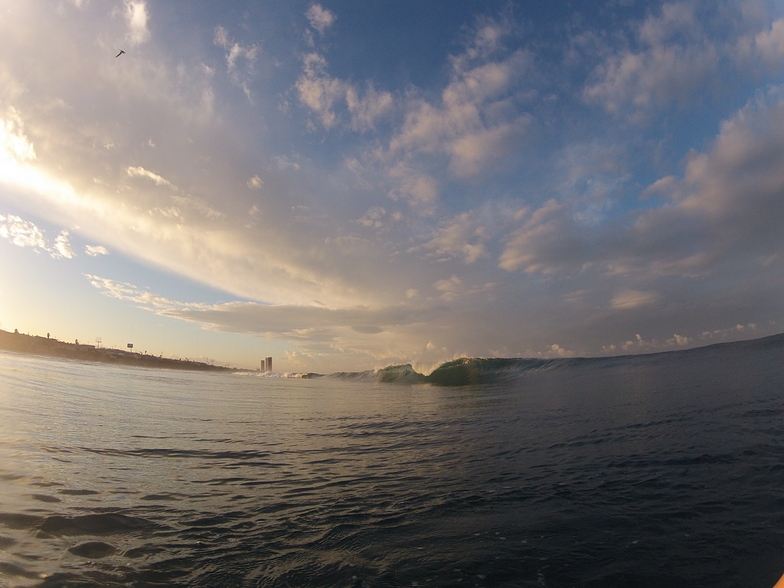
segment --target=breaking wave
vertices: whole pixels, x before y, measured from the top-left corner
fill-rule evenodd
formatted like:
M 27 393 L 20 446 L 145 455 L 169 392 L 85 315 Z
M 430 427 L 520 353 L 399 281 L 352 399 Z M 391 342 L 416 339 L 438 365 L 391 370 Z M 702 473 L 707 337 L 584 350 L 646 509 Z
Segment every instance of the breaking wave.
M 416 371 L 411 364 L 395 365 L 379 369 L 359 372 L 339 372 L 327 375 L 315 374 L 297 375 L 304 378 L 324 377 L 357 381 L 403 384 L 430 384 L 436 386 L 460 386 L 493 384 L 513 380 L 533 372 L 609 367 L 621 364 L 632 365 L 660 361 L 665 358 L 669 361 L 681 359 L 688 362 L 696 354 L 704 355 L 711 354 L 720 355 L 754 347 L 784 347 L 784 333 L 754 340 L 715 344 L 696 348 L 647 354 L 605 357 L 543 359 L 539 358 L 460 358 L 441 364 L 428 375 Z

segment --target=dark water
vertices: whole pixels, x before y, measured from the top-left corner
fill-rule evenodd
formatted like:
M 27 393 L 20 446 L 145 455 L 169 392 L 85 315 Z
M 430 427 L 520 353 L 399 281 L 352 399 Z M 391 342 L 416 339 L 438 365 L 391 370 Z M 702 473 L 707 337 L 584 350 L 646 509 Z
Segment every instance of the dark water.
M 653 356 L 502 367 L 503 378 L 473 378 L 485 384 L 455 387 L 380 383 L 367 378 L 290 379 L 116 368 L 0 353 L 0 586 L 420 586 L 771 587 L 784 571 L 784 340 L 780 339 Z

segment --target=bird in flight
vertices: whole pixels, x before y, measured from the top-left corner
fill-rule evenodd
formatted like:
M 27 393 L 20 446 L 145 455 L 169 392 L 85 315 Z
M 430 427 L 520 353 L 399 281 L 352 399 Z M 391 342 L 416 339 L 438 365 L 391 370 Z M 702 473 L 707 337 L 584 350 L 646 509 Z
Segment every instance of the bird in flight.
M 120 50 L 118 54 L 114 57 L 116 58 L 125 53 L 125 51 L 124 50 Z

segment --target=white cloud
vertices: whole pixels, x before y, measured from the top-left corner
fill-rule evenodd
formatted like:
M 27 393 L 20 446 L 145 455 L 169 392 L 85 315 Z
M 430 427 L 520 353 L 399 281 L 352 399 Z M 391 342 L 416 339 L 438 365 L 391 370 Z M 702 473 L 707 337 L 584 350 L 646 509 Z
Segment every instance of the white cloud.
M 547 349 L 546 355 L 550 356 L 563 357 L 574 357 L 576 354 L 572 351 L 564 348 L 557 344 L 551 344 Z
M 47 251 L 49 250 L 45 237 L 44 232 L 33 223 L 26 221 L 15 215 L 10 215 L 6 216 L 0 215 L 0 236 L 8 240 L 13 244 L 19 247 L 30 247 Z
M 253 102 L 251 83 L 254 73 L 254 65 L 258 59 L 259 47 L 256 43 L 244 46 L 230 38 L 228 31 L 223 26 L 216 26 L 212 40 L 214 44 L 226 50 L 227 72 L 233 84 L 241 88 L 249 101 Z
M 357 222 L 361 225 L 370 228 L 378 229 L 383 227 L 385 218 L 387 215 L 387 211 L 381 207 L 373 207 L 366 212 Z
M 164 297 L 131 284 L 94 275 L 86 274 L 88 281 L 106 296 L 129 302 L 143 309 L 160 315 L 201 324 L 208 329 L 248 334 L 269 339 L 284 339 L 296 346 L 298 353 L 321 354 L 328 352 L 367 358 L 372 356 L 383 360 L 381 365 L 388 365 L 388 361 L 405 358 L 411 342 L 419 337 L 410 333 L 444 314 L 442 307 L 416 307 L 399 305 L 380 307 L 355 306 L 335 309 L 312 305 L 268 305 L 249 302 L 233 302 L 218 304 L 183 302 Z M 398 350 L 402 355 L 396 357 Z
M 353 130 L 362 131 L 374 130 L 376 121 L 391 112 L 394 102 L 392 95 L 388 92 L 378 92 L 372 84 L 368 84 L 364 95 L 360 95 L 357 89 L 350 85 L 346 87 L 345 92 L 346 103 L 351 119 L 350 125 Z
M 615 310 L 629 310 L 653 304 L 660 299 L 660 295 L 655 292 L 647 292 L 635 290 L 625 290 L 616 294 L 611 301 L 611 308 Z
M 738 324 L 732 327 L 721 329 L 717 329 L 710 331 L 705 331 L 701 333 L 700 338 L 706 341 L 725 340 L 734 338 L 740 335 L 744 335 L 749 332 L 753 332 L 757 330 L 757 325 L 753 323 L 749 323 L 747 324 Z
M 129 27 L 128 40 L 134 45 L 139 45 L 149 40 L 151 35 L 147 25 L 149 17 L 146 2 L 139 0 L 126 0 L 125 5 L 125 17 Z
M 334 110 L 334 104 L 346 93 L 346 87 L 344 83 L 337 79 L 330 77 L 326 72 L 327 61 L 324 57 L 315 53 L 309 53 L 303 59 L 303 73 L 297 81 L 296 85 L 299 95 L 300 101 L 317 114 L 323 127 L 329 129 L 337 124 L 337 116 Z
M 740 68 L 758 69 L 761 64 L 770 71 L 775 73 L 784 63 L 784 18 L 779 18 L 771 23 L 769 27 L 752 35 L 743 36 L 736 42 L 735 55 L 738 59 Z
M 281 171 L 292 170 L 299 170 L 301 166 L 294 158 L 289 157 L 282 155 L 277 156 L 273 156 L 271 159 L 277 169 Z
M 249 179 L 246 183 L 249 188 L 254 189 L 259 189 L 263 186 L 264 182 L 259 175 L 255 175 Z
M 64 230 L 56 237 L 52 253 L 52 257 L 61 257 L 70 259 L 74 257 L 75 253 L 69 242 L 69 231 Z
M 755 46 L 756 50 L 767 64 L 772 67 L 780 66 L 784 60 L 784 17 L 773 22 L 769 31 L 761 31 L 755 38 Z
M 521 270 L 529 273 L 558 274 L 582 271 L 588 264 L 610 275 L 705 277 L 730 260 L 746 259 L 749 268 L 753 259 L 769 260 L 784 244 L 784 236 L 778 219 L 784 218 L 784 166 L 784 87 L 778 87 L 752 101 L 721 125 L 721 131 L 707 152 L 692 152 L 686 159 L 683 177 L 665 176 L 643 191 L 644 197 L 654 193 L 669 201 L 662 206 L 637 212 L 625 223 L 604 223 L 590 230 L 578 220 L 573 204 L 552 199 L 523 219 L 521 225 L 511 233 L 499 260 L 499 267 L 511 271 Z
M 487 167 L 491 162 L 502 159 L 505 155 L 511 152 L 524 136 L 530 121 L 529 117 L 523 116 L 513 122 L 501 124 L 495 127 L 465 134 L 454 141 L 450 147 L 451 154 L 450 169 L 459 177 L 467 177 L 474 176 Z
M 180 310 L 193 309 L 205 309 L 209 306 L 198 303 L 184 303 L 176 301 L 142 290 L 131 284 L 89 274 L 85 274 L 92 286 L 98 289 L 104 294 L 113 298 L 128 301 L 148 310 L 162 313 L 167 310 L 176 309 Z
M 35 160 L 36 156 L 35 150 L 33 144 L 29 141 L 24 132 L 24 125 L 19 112 L 14 107 L 10 106 L 6 110 L 5 116 L 0 121 L 0 163 L 3 167 L 1 169 L 6 169 L 7 164 L 13 162 L 25 162 Z
M 590 247 L 583 233 L 569 216 L 569 211 L 565 206 L 554 199 L 550 199 L 528 216 L 524 216 L 524 223 L 512 233 L 499 259 L 499 267 L 508 271 L 522 270 L 528 273 L 552 274 L 557 272 L 578 269 L 589 256 Z
M 440 193 L 438 181 L 433 177 L 412 166 L 405 161 L 401 161 L 388 172 L 390 177 L 397 183 L 390 195 L 393 199 L 406 201 L 425 215 L 432 214 Z
M 37 251 L 46 251 L 54 259 L 64 258 L 71 259 L 76 255 L 69 241 L 69 234 L 68 230 L 62 230 L 55 239 L 54 244 L 50 246 L 45 236 L 45 232 L 33 223 L 25 220 L 15 215 L 0 215 L 0 237 L 8 240 L 14 245 L 24 248 L 32 248 Z
M 378 92 L 373 85 L 368 83 L 364 93 L 360 92 L 356 85 L 331 77 L 327 72 L 327 60 L 319 53 L 308 53 L 303 58 L 303 70 L 295 85 L 301 102 L 317 115 L 321 126 L 326 129 L 334 128 L 341 120 L 338 110 L 345 109 L 348 127 L 357 131 L 368 131 L 373 129 L 377 120 L 391 111 L 394 101 L 390 92 Z
M 424 248 L 434 251 L 438 256 L 455 257 L 461 257 L 466 264 L 471 264 L 486 254 L 485 243 L 485 232 L 481 223 L 474 214 L 467 212 L 461 214 L 444 224 L 436 230 L 432 239 L 424 244 Z
M 162 186 L 172 186 L 171 182 L 159 175 L 146 169 L 141 166 L 128 166 L 126 170 L 127 175 L 131 177 L 141 177 L 146 178 L 152 181 L 157 185 Z
M 197 197 L 189 196 L 172 196 L 172 200 L 181 207 L 188 208 L 195 211 L 206 219 L 220 219 L 225 217 L 225 214 L 215 209 L 205 200 Z
M 666 340 L 665 344 L 669 346 L 684 346 L 689 345 L 692 341 L 692 339 L 688 337 L 680 335 L 676 333 L 671 339 Z
M 454 275 L 447 279 L 443 279 L 439 280 L 433 284 L 433 287 L 441 293 L 440 298 L 445 301 L 448 302 L 455 300 L 459 295 L 463 293 L 465 289 L 462 280 Z
M 85 252 L 88 256 L 95 257 L 104 255 L 108 255 L 110 253 L 106 247 L 100 245 L 96 246 L 90 245 L 85 245 Z
M 660 16 L 651 15 L 642 23 L 636 33 L 637 40 L 642 47 L 637 51 L 622 49 L 609 56 L 594 72 L 593 81 L 584 90 L 585 100 L 601 103 L 607 111 L 618 114 L 629 112 L 635 115 L 671 102 L 682 102 L 700 90 L 708 87 L 717 80 L 719 53 L 715 46 L 705 35 L 691 3 L 672 3 L 663 5 Z
M 336 18 L 334 13 L 318 4 L 312 4 L 306 12 L 306 16 L 311 27 L 316 30 L 321 34 L 335 22 Z
M 531 115 L 519 113 L 510 100 L 532 65 L 531 57 L 525 50 L 518 50 L 499 60 L 477 63 L 477 59 L 487 59 L 497 45 L 497 36 L 501 34 L 500 28 L 487 25 L 476 33 L 473 44 L 464 53 L 452 59 L 453 70 L 450 82 L 443 90 L 440 104 L 434 104 L 422 98 L 409 99 L 403 125 L 389 142 L 389 154 L 394 157 L 410 157 L 418 153 L 431 154 L 446 154 L 449 159 L 449 167 L 456 176 L 463 178 L 477 175 L 512 153 L 525 136 L 531 121 Z

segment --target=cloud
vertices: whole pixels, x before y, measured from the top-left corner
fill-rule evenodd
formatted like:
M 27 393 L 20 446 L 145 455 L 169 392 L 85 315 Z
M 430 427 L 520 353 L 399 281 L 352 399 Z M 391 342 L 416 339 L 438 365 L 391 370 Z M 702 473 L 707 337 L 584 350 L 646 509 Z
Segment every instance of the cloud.
M 440 292 L 439 296 L 440 300 L 449 303 L 454 302 L 459 299 L 463 299 L 470 298 L 476 295 L 486 296 L 495 289 L 496 283 L 488 283 L 477 286 L 471 286 L 465 283 L 461 278 L 454 274 L 450 278 L 437 280 L 432 286 L 436 291 Z
M 300 101 L 317 114 L 322 125 L 326 129 L 333 127 L 337 122 L 337 116 L 334 109 L 334 105 L 341 97 L 345 96 L 346 85 L 338 79 L 332 78 L 326 74 L 327 61 L 324 57 L 316 53 L 309 53 L 303 59 L 303 72 L 296 84 Z
M 738 66 L 744 68 L 759 69 L 761 65 L 774 74 L 784 63 L 784 17 L 771 22 L 770 26 L 752 35 L 743 36 L 738 39 L 735 49 L 735 56 L 738 60 Z
M 522 270 L 527 273 L 552 274 L 578 270 L 595 255 L 591 234 L 576 223 L 569 207 L 554 199 L 550 199 L 529 215 L 523 215 L 524 221 L 521 226 L 512 232 L 499 259 L 499 267 L 508 271 Z
M 439 280 L 433 284 L 433 287 L 441 293 L 441 299 L 448 302 L 455 300 L 464 290 L 463 281 L 458 277 L 454 275 L 451 278 Z
M 361 293 L 338 273 L 333 273 L 323 264 L 324 248 L 323 228 L 312 224 L 304 234 L 301 225 L 295 230 L 264 230 L 265 225 L 281 227 L 301 222 L 291 214 L 291 207 L 285 204 L 280 210 L 273 204 L 265 215 L 261 230 L 254 232 L 239 223 L 233 224 L 206 199 L 188 195 L 172 195 L 166 207 L 157 195 L 123 186 L 121 177 L 141 177 L 155 181 L 145 168 L 119 168 L 125 172 L 114 180 L 121 190 L 105 189 L 102 183 L 85 184 L 78 190 L 56 169 L 51 171 L 26 159 L 34 150 L 18 124 L 9 124 L 7 119 L 0 126 L 0 146 L 11 145 L 0 157 L 0 182 L 11 191 L 23 193 L 60 223 L 64 217 L 79 223 L 83 234 L 121 250 L 132 244 L 135 255 L 169 271 L 206 283 L 214 283 L 220 288 L 250 299 L 267 301 L 310 302 L 317 300 L 337 306 L 375 299 L 373 293 Z M 313 247 L 302 248 L 306 241 L 314 241 Z M 123 200 L 128 193 L 133 194 L 133 199 Z
M 560 357 L 574 357 L 576 354 L 572 351 L 564 348 L 557 344 L 551 344 L 547 349 L 545 355 Z
M 230 38 L 228 31 L 223 26 L 217 26 L 214 31 L 213 40 L 214 44 L 226 50 L 227 72 L 232 83 L 241 88 L 249 101 L 254 102 L 250 85 L 254 74 L 254 65 L 257 59 L 260 47 L 256 44 L 244 46 Z
M 128 166 L 126 170 L 127 175 L 131 177 L 141 177 L 146 178 L 152 181 L 157 185 L 162 186 L 173 186 L 170 182 L 161 176 L 140 166 L 132 167 L 134 166 Z
M 743 251 L 772 253 L 778 249 L 784 239 L 778 219 L 784 215 L 784 165 L 784 86 L 779 86 L 751 101 L 730 118 L 722 123 L 720 132 L 709 151 L 701 154 L 693 153 L 687 158 L 684 176 L 677 186 L 681 196 L 672 211 L 686 217 L 699 217 L 704 223 L 705 236 L 713 247 L 726 254 Z M 670 210 L 648 213 L 651 220 L 669 216 Z
M 398 305 L 373 308 L 366 306 L 360 306 L 332 309 L 321 306 L 279 305 L 268 305 L 251 302 L 234 302 L 215 304 L 191 303 L 174 300 L 137 287 L 132 284 L 85 273 L 91 285 L 107 296 L 129 302 L 140 308 L 159 315 L 200 324 L 212 330 L 240 333 L 271 339 L 285 340 L 297 346 L 299 353 L 324 353 L 328 351 L 359 356 L 401 360 L 405 355 L 395 358 L 396 339 L 405 341 L 399 351 L 404 354 L 409 340 L 415 340 L 418 336 L 408 334 L 443 316 L 445 309 L 437 306 L 421 307 Z
M 431 250 L 437 255 L 450 258 L 459 257 L 467 264 L 472 264 L 478 259 L 486 255 L 485 240 L 485 232 L 481 223 L 475 214 L 465 212 L 445 223 L 435 231 L 432 239 L 424 244 L 423 248 Z
M 780 67 L 784 59 L 784 18 L 776 20 L 772 24 L 770 30 L 762 31 L 756 35 L 754 44 L 756 51 L 762 58 L 769 67 Z
M 291 170 L 299 170 L 301 167 L 299 163 L 293 159 L 289 157 L 282 155 L 277 156 L 272 156 L 271 161 L 275 166 L 278 170 L 282 171 Z
M 611 304 L 611 308 L 615 310 L 629 310 L 653 304 L 660 299 L 660 295 L 655 292 L 645 292 L 634 290 L 625 290 L 616 294 L 612 299 Z
M 26 221 L 15 215 L 10 215 L 6 216 L 0 215 L 0 236 L 8 240 L 13 244 L 19 247 L 29 247 L 48 251 L 49 248 L 45 238 L 44 232 L 31 222 Z
M 389 142 L 389 153 L 393 156 L 410 156 L 416 153 L 448 155 L 450 170 L 457 176 L 463 178 L 477 175 L 512 152 L 525 136 L 531 121 L 531 115 L 517 113 L 509 102 L 509 96 L 520 83 L 530 67 L 530 56 L 526 51 L 519 50 L 500 60 L 476 64 L 466 56 L 485 52 L 469 52 L 453 60 L 452 80 L 443 91 L 440 104 L 434 104 L 419 97 L 409 100 L 403 125 Z
M 388 212 L 383 207 L 373 207 L 366 212 L 357 222 L 365 227 L 378 229 L 384 226 L 384 220 Z
M 70 244 L 68 230 L 62 230 L 55 239 L 54 244 L 50 246 L 45 236 L 45 232 L 33 223 L 25 220 L 15 215 L 0 215 L 0 237 L 7 239 L 14 245 L 24 248 L 30 248 L 47 252 L 53 259 L 64 258 L 71 259 L 76 255 Z
M 5 116 L 0 121 L 0 165 L 3 165 L 2 169 L 8 169 L 9 163 L 19 163 L 31 161 L 36 159 L 36 154 L 33 144 L 29 141 L 24 132 L 24 125 L 19 112 L 12 105 L 6 108 Z
M 312 4 L 305 13 L 311 27 L 316 30 L 321 34 L 335 22 L 336 18 L 334 13 L 318 4 Z
M 499 160 L 512 151 L 525 135 L 526 129 L 529 125 L 530 117 L 524 116 L 513 122 L 501 124 L 495 127 L 465 134 L 454 141 L 450 148 L 451 154 L 450 169 L 459 177 L 468 177 L 476 175 L 494 161 Z
M 712 331 L 705 331 L 701 333 L 700 338 L 705 341 L 710 341 L 710 342 L 718 340 L 721 341 L 734 338 L 740 334 L 745 335 L 750 332 L 752 333 L 757 330 L 757 325 L 753 323 L 746 324 L 738 324 L 732 327 L 721 329 L 716 329 Z
M 69 242 L 69 232 L 64 230 L 56 237 L 52 253 L 52 257 L 61 257 L 70 259 L 74 257 L 75 253 Z
M 131 284 L 89 274 L 85 274 L 91 285 L 110 297 L 131 302 L 145 309 L 157 312 L 161 312 L 171 309 L 206 309 L 208 305 L 197 303 L 184 303 L 176 301 L 142 290 Z
M 717 81 L 720 54 L 718 50 L 705 34 L 691 3 L 669 3 L 663 5 L 660 14 L 648 16 L 635 32 L 636 41 L 641 48 L 637 51 L 623 49 L 609 56 L 593 73 L 593 80 L 584 90 L 584 97 L 587 101 L 600 103 L 609 112 L 616 114 L 631 113 L 634 117 L 654 107 L 659 107 L 672 102 L 681 102 Z
M 424 215 L 432 214 L 440 193 L 439 183 L 435 178 L 405 161 L 401 161 L 388 171 L 389 176 L 395 181 L 395 186 L 390 193 L 390 197 L 395 200 L 404 200 L 417 209 Z
M 378 92 L 373 85 L 369 83 L 363 95 L 360 95 L 356 87 L 350 85 L 345 88 L 345 94 L 346 103 L 350 116 L 350 125 L 353 130 L 360 131 L 374 130 L 376 121 L 389 113 L 393 107 L 394 101 L 392 95 L 388 92 Z
M 634 335 L 663 349 L 736 324 L 767 325 L 780 314 L 784 204 L 784 133 L 782 89 L 775 85 L 782 26 L 770 7 L 757 21 L 728 22 L 739 9 L 702 2 L 672 2 L 632 11 L 603 8 L 612 18 L 612 34 L 592 19 L 573 19 L 568 29 L 582 35 L 567 60 L 562 42 L 571 32 L 531 15 L 524 25 L 462 13 L 453 16 L 469 23 L 455 44 L 437 43 L 440 53 L 417 56 L 416 68 L 407 69 L 408 51 L 386 60 L 350 52 L 351 37 L 322 43 L 342 23 L 317 3 L 272 10 L 251 6 L 238 22 L 217 14 L 195 28 L 158 4 L 119 1 L 115 13 L 94 2 L 63 3 L 57 14 L 28 2 L 0 22 L 6 51 L 0 61 L 0 191 L 7 205 L 0 240 L 29 248 L 12 253 L 48 263 L 48 256 L 83 255 L 67 267 L 102 262 L 91 258 L 112 251 L 115 276 L 122 281 L 129 262 L 153 267 L 141 288 L 104 283 L 103 290 L 121 293 L 117 300 L 217 329 L 288 341 L 293 354 L 348 364 L 427 357 L 437 360 L 455 354 L 591 353 L 604 344 L 643 350 Z M 190 305 L 153 294 L 156 272 L 216 288 L 238 302 L 225 305 Z M 104 49 L 129 32 L 131 4 L 141 9 L 149 46 L 127 61 Z M 262 29 L 243 26 L 266 17 L 297 23 L 297 13 L 313 44 L 306 45 L 300 35 L 258 35 Z M 735 36 L 744 34 L 748 52 L 734 61 Z M 657 124 L 633 128 L 617 121 L 654 118 Z M 31 22 L 46 44 L 35 43 L 23 24 Z M 23 211 L 34 224 L 7 216 L 8 211 Z M 726 91 L 710 92 L 720 78 Z M 648 15 L 629 24 L 627 15 Z
M 784 218 L 784 121 L 784 87 L 776 87 L 750 102 L 721 125 L 721 130 L 709 150 L 703 153 L 692 152 L 685 160 L 683 177 L 665 176 L 643 191 L 644 197 L 656 192 L 668 201 L 662 206 L 633 213 L 624 219 L 603 223 L 592 228 L 579 221 L 572 203 L 552 199 L 522 219 L 522 224 L 511 232 L 499 260 L 499 266 L 509 271 L 521 270 L 528 273 L 557 274 L 584 271 L 587 266 L 614 275 L 704 277 L 731 260 L 746 259 L 749 268 L 758 264 L 753 259 L 769 259 L 784 243 L 784 234 L 777 219 Z
M 149 17 L 146 2 L 139 0 L 126 0 L 125 5 L 125 17 L 129 28 L 128 39 L 133 45 L 139 45 L 149 40 L 151 36 L 147 25 Z
M 363 94 L 354 84 L 330 76 L 327 71 L 327 60 L 320 54 L 313 52 L 303 56 L 303 70 L 295 85 L 301 103 L 308 107 L 317 117 L 322 127 L 328 130 L 336 126 L 341 120 L 341 111 L 346 119 L 348 128 L 357 131 L 368 131 L 374 129 L 377 120 L 390 112 L 395 102 L 389 92 L 378 92 L 372 83 L 368 83 Z
M 95 257 L 110 254 L 107 248 L 103 246 L 98 245 L 98 246 L 89 245 L 85 245 L 85 252 L 88 256 Z

